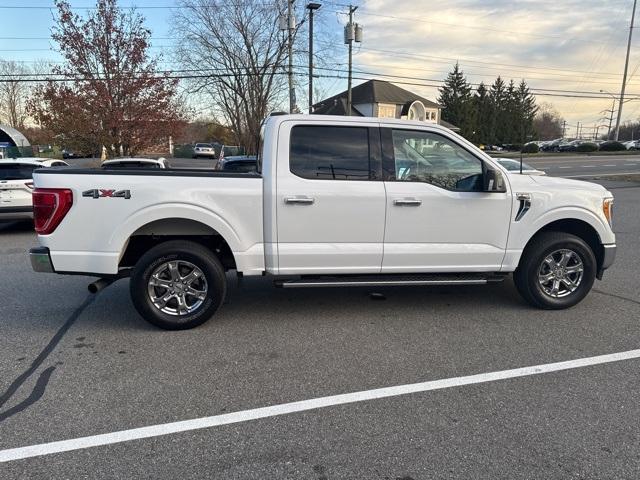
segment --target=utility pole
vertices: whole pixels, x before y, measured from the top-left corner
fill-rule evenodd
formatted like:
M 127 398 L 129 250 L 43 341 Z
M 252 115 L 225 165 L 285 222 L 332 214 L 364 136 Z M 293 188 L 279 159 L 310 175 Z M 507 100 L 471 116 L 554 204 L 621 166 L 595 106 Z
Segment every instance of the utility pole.
M 288 7 L 287 20 L 288 46 L 288 74 L 289 96 L 289 109 L 290 113 L 293 113 L 295 109 L 295 93 L 293 81 L 293 40 L 293 30 L 295 27 L 295 19 L 293 15 L 293 10 L 294 0 L 287 0 Z
M 579 137 L 580 127 L 580 123 L 578 120 L 576 127 L 576 139 L 580 138 Z
M 622 85 L 620 95 L 618 112 L 615 131 L 615 140 L 618 141 L 619 137 L 619 132 L 621 120 L 623 103 L 624 103 L 624 97 L 626 85 L 628 68 L 632 36 L 634 25 L 634 20 L 636 8 L 637 0 L 634 0 L 630 25 L 629 32 L 628 41 L 625 64 Z
M 348 47 L 348 77 L 347 100 L 347 116 L 351 115 L 352 103 L 352 49 L 354 41 L 358 43 L 362 41 L 362 26 L 353 23 L 353 15 L 358 7 L 350 5 L 349 8 L 349 21 L 345 28 L 344 40 Z
M 566 128 L 566 120 L 563 120 L 562 129 L 562 136 L 563 140 L 565 138 Z
M 613 100 L 612 107 L 610 111 L 609 123 L 608 130 L 607 140 L 611 140 L 611 133 L 613 118 L 614 113 L 615 109 L 615 97 Z
M 314 11 L 320 8 L 322 4 L 316 3 L 309 3 L 306 8 L 309 10 L 309 89 L 308 96 L 309 110 L 309 114 L 313 114 L 313 45 L 313 37 L 314 15 Z

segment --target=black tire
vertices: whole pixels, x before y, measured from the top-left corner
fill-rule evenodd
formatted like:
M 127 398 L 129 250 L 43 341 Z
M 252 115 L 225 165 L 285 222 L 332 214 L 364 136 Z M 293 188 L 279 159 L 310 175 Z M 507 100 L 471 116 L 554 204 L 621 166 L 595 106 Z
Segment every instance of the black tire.
M 226 295 L 226 278 L 224 269 L 217 257 L 211 251 L 199 244 L 191 241 L 176 240 L 165 242 L 152 248 L 141 257 L 134 267 L 130 281 L 130 292 L 132 301 L 139 314 L 151 324 L 166 330 L 179 330 L 188 329 L 201 325 L 212 317 L 223 302 Z M 159 297 L 175 295 L 165 302 L 164 311 L 153 302 L 152 294 Z M 162 282 L 163 286 L 151 286 L 149 282 L 154 271 L 158 282 Z M 187 286 L 190 268 L 192 274 L 196 272 Z M 202 298 L 190 294 L 188 289 L 199 294 Z M 159 303 L 165 299 L 155 298 Z M 176 289 L 170 291 L 169 285 Z M 182 297 L 182 306 L 178 297 Z M 179 272 L 175 278 L 174 271 Z M 171 309 L 175 313 L 167 313 Z M 171 279 L 179 278 L 178 282 Z M 166 278 L 159 278 L 164 274 Z
M 514 274 L 514 282 L 518 291 L 526 301 L 537 308 L 546 309 L 563 309 L 571 307 L 580 302 L 590 291 L 596 278 L 597 268 L 597 262 L 593 252 L 587 243 L 577 236 L 567 233 L 550 231 L 540 233 L 534 237 L 523 253 L 520 263 Z M 576 257 L 580 260 L 583 271 L 577 286 L 573 292 L 562 280 L 559 284 L 565 291 L 564 296 L 556 297 L 548 291 L 553 289 L 555 271 L 549 268 L 546 260 L 551 254 L 562 250 L 573 252 L 577 257 L 570 255 L 573 265 L 577 265 Z M 540 279 L 545 269 L 549 269 L 547 275 L 552 275 L 551 283 L 542 284 Z M 574 284 L 578 277 L 578 273 L 570 273 L 566 279 Z M 563 276 L 565 270 L 558 273 Z

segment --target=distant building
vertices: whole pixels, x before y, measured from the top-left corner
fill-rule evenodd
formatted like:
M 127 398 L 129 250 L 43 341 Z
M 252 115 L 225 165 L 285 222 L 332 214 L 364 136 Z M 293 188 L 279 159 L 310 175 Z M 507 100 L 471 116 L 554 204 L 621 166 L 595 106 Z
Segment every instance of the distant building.
M 392 118 L 416 120 L 440 124 L 455 131 L 460 129 L 441 119 L 441 106 L 434 102 L 417 95 L 388 82 L 379 80 L 370 80 L 352 88 L 352 102 L 351 115 L 382 118 Z M 347 115 L 347 91 L 338 94 L 314 104 L 312 114 L 337 115 Z
M 7 125 L 0 125 L 0 158 L 6 158 L 14 156 L 21 156 L 20 152 L 25 148 L 30 146 L 28 139 L 21 133 L 17 130 Z

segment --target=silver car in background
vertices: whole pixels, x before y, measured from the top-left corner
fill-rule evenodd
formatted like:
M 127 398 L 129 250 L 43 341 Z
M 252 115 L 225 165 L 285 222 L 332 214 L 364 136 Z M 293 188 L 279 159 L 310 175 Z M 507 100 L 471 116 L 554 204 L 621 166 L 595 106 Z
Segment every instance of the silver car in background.
M 193 150 L 193 158 L 205 157 L 212 158 L 217 157 L 215 149 L 212 144 L 206 143 L 196 143 Z

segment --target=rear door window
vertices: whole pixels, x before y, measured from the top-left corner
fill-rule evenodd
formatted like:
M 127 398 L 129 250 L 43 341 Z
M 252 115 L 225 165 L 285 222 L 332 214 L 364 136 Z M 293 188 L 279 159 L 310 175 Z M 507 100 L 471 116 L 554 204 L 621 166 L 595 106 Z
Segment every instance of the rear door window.
M 293 127 L 291 132 L 290 155 L 290 171 L 294 174 L 305 179 L 322 180 L 370 180 L 370 174 L 369 129 L 365 127 L 352 127 L 307 125 Z
M 0 164 L 0 180 L 16 180 L 31 179 L 33 171 L 37 166 L 33 165 L 23 164 Z

